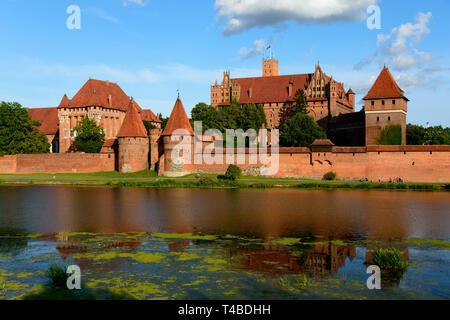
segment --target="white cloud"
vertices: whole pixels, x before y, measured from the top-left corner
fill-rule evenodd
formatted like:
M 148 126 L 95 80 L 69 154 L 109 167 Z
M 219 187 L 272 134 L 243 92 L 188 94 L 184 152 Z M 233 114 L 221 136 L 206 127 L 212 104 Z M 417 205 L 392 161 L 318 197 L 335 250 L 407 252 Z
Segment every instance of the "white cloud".
M 97 8 L 87 8 L 83 10 L 84 12 L 91 13 L 102 19 L 115 23 L 119 23 L 120 21 L 116 18 L 113 16 L 112 16 L 105 11 L 101 9 Z
M 246 48 L 248 47 L 242 47 L 239 51 L 239 55 L 242 60 L 251 58 L 259 56 L 261 56 L 269 45 L 273 45 L 276 39 L 272 38 L 268 41 L 264 40 L 266 39 L 255 40 L 252 48 L 248 49 Z
M 123 3 L 124 6 L 127 6 L 131 4 L 135 4 L 139 6 L 143 6 L 142 7 L 146 5 L 148 3 L 143 0 L 124 0 Z
M 366 17 L 366 10 L 370 5 L 375 4 L 378 0 L 281 0 L 216 0 L 215 7 L 218 18 L 224 22 L 224 33 L 228 35 L 235 34 L 257 27 L 278 26 L 288 21 L 295 21 L 302 24 L 311 22 L 322 23 L 331 23 L 341 21 L 360 21 Z
M 400 71 L 405 71 L 413 67 L 423 65 L 431 61 L 432 55 L 430 52 L 420 51 L 416 47 L 430 32 L 428 25 L 432 16 L 431 12 L 426 13 L 419 12 L 414 23 L 408 22 L 392 29 L 391 33 L 387 34 L 379 34 L 377 38 L 377 48 L 376 52 L 367 58 L 362 60 L 353 67 L 358 70 L 374 62 L 381 65 L 386 64 Z

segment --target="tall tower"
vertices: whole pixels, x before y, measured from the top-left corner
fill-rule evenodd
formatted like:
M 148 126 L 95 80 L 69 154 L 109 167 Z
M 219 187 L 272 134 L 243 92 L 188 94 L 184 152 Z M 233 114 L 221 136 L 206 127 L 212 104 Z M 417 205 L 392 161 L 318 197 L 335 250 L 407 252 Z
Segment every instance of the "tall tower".
M 183 105 L 179 97 L 178 98 L 174 107 L 162 135 L 164 151 L 164 175 L 177 176 L 184 174 L 185 166 L 184 160 L 186 156 L 192 156 L 194 152 L 193 147 L 193 140 L 194 132 L 188 118 Z M 174 158 L 175 152 L 174 153 L 175 148 L 180 148 L 178 154 L 180 158 Z M 183 154 L 184 150 L 189 150 L 191 154 L 187 155 Z
M 387 67 L 384 67 L 374 84 L 368 93 L 363 99 L 365 103 L 364 109 L 365 113 L 366 139 L 366 145 L 377 145 L 380 134 L 382 129 L 390 125 L 401 125 L 402 131 L 402 145 L 406 145 L 406 127 L 407 107 L 408 99 L 404 96 L 403 92 L 397 84 Z
M 119 148 L 118 155 L 119 161 L 119 172 L 135 172 L 144 170 L 148 168 L 149 139 L 148 136 L 147 131 L 139 115 L 133 99 L 131 99 L 130 104 L 126 113 L 124 120 L 117 136 Z
M 276 60 L 272 57 L 273 58 L 266 60 L 267 59 L 263 58 L 263 72 L 262 76 L 264 77 L 277 76 L 279 75 L 279 67 L 278 60 Z

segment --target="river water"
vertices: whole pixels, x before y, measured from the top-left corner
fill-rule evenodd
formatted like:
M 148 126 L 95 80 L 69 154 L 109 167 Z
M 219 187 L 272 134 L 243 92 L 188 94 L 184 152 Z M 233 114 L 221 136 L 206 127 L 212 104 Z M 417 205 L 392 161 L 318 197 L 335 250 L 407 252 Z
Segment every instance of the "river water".
M 56 298 L 197 299 L 450 299 L 449 263 L 450 217 L 450 198 L 448 193 L 366 191 L 278 190 L 153 189 L 139 188 L 50 187 L 37 186 L 20 187 L 2 186 L 0 190 L 0 299 Z M 382 290 L 369 290 L 366 285 L 368 265 L 373 264 L 373 252 L 380 248 L 397 248 L 408 266 L 401 274 L 382 280 Z M 48 287 L 45 272 L 52 263 L 79 265 L 82 271 L 83 290 L 68 294 Z

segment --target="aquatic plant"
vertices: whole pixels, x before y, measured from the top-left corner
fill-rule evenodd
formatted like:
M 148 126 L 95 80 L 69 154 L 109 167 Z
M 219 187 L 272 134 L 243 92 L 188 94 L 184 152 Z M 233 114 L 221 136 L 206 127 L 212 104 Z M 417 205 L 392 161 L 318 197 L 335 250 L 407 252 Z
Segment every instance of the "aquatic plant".
M 48 279 L 49 285 L 55 288 L 67 288 L 67 280 L 69 276 L 66 271 L 67 270 L 67 266 L 65 265 L 61 265 L 57 263 L 54 263 L 50 265 L 50 267 L 46 270 L 45 274 Z
M 407 268 L 407 263 L 403 260 L 401 252 L 397 249 L 393 248 L 385 249 L 380 248 L 375 251 L 374 256 L 374 260 L 375 264 L 379 266 L 383 270 L 391 271 L 398 270 L 403 270 Z

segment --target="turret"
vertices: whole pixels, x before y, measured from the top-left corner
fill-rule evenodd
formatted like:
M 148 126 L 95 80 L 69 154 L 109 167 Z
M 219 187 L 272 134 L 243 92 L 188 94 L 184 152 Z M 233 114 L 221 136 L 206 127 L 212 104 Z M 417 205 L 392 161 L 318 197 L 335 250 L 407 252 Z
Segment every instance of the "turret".
M 186 158 L 187 156 L 192 162 L 193 151 L 193 140 L 194 132 L 188 118 L 183 105 L 179 97 L 178 98 L 162 135 L 164 151 L 164 175 L 177 176 L 184 174 Z M 176 148 L 183 151 L 177 152 Z M 186 154 L 187 151 L 191 154 Z M 174 155 L 180 155 L 177 157 Z
M 405 96 L 403 91 L 398 85 L 391 74 L 388 68 L 385 66 L 369 92 L 363 99 L 366 102 L 364 107 L 366 122 L 366 145 L 376 145 L 382 129 L 390 125 L 401 125 L 402 129 L 402 145 L 406 145 L 406 127 L 407 105 L 408 100 Z
M 126 113 L 124 120 L 117 136 L 119 148 L 118 155 L 119 161 L 119 172 L 135 172 L 144 170 L 148 168 L 149 140 L 147 132 L 139 114 L 134 100 L 131 98 L 130 104 Z

